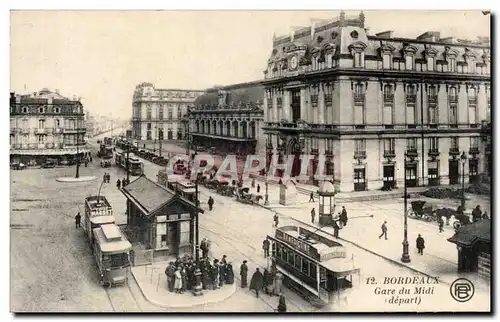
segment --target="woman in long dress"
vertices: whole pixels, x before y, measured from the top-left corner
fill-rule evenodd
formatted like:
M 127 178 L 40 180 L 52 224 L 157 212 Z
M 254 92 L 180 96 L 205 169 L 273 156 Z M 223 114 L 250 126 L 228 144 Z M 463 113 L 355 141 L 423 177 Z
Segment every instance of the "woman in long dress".
M 182 293 L 182 276 L 179 268 L 178 266 L 175 272 L 175 278 L 174 287 L 176 291 L 176 293 Z
M 285 300 L 285 297 L 282 295 L 280 295 L 279 302 L 278 306 L 276 311 L 279 313 L 283 313 L 287 312 L 287 308 Z
M 277 272 L 274 278 L 274 294 L 277 295 L 281 294 L 282 290 L 283 276 L 281 272 L 277 271 Z

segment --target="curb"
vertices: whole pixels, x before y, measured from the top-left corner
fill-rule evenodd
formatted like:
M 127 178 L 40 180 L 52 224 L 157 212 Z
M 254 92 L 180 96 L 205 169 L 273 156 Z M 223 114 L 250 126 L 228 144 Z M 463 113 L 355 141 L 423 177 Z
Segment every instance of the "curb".
M 130 272 L 132 276 L 133 276 L 134 280 L 138 286 L 139 290 L 140 290 L 142 295 L 147 301 L 156 306 L 169 309 L 170 308 L 184 308 L 202 306 L 209 304 L 212 304 L 221 302 L 231 297 L 236 291 L 236 283 L 232 283 L 232 288 L 233 288 L 229 295 L 224 297 L 215 299 L 210 301 L 206 301 L 202 303 L 189 304 L 183 305 L 166 305 L 162 303 L 156 301 L 147 296 L 145 291 L 143 289 L 142 285 L 138 281 L 135 275 L 131 269 Z
M 61 177 L 56 179 L 57 182 L 67 183 L 86 182 L 91 181 L 96 179 L 96 177 L 94 176 L 85 176 L 77 178 L 71 177 Z

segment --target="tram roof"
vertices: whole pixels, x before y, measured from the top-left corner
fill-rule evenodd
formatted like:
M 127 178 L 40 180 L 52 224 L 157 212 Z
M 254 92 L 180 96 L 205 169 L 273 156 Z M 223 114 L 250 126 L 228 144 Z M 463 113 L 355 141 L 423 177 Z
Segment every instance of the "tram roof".
M 94 216 L 89 218 L 90 222 L 93 224 L 98 224 L 98 225 L 111 223 L 115 223 L 115 219 L 113 215 L 108 215 L 110 216 L 105 215 L 103 216 Z
M 95 208 L 107 207 L 111 207 L 111 206 L 106 197 L 101 195 L 102 196 L 89 196 L 85 198 L 86 202 L 90 208 L 94 209 Z
M 119 227 L 113 224 L 107 224 L 93 230 L 95 238 L 100 248 L 101 252 L 106 253 L 115 253 L 126 252 L 130 250 L 132 246 L 130 242 L 128 241 L 119 228 Z

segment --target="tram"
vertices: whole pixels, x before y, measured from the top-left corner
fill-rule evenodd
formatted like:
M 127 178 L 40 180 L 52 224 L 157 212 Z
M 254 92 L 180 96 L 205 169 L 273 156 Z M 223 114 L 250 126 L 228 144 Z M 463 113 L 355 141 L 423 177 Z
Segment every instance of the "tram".
M 307 298 L 319 299 L 324 304 L 330 303 L 334 300 L 336 293 L 339 297 L 341 289 L 354 287 L 354 282 L 359 283 L 359 269 L 355 266 L 353 258 L 348 258 L 345 248 L 339 243 L 331 239 L 327 234 L 304 225 L 298 224 L 278 227 L 274 236 L 267 236 L 272 245 L 272 254 L 271 259 L 274 267 L 283 274 L 285 285 Z
M 92 233 L 93 229 L 100 227 L 102 225 L 115 223 L 115 219 L 113 213 L 113 209 L 108 201 L 105 196 L 90 196 L 85 199 L 85 211 L 83 221 L 83 228 L 87 235 L 91 246 L 94 242 Z
M 93 249 L 100 276 L 101 283 L 108 286 L 124 284 L 128 282 L 128 272 L 130 265 L 130 251 L 132 246 L 118 226 L 114 224 L 106 224 L 92 230 L 95 241 Z
M 128 160 L 129 164 L 128 170 L 132 176 L 138 176 L 142 174 L 144 170 L 144 167 L 142 162 L 138 159 L 134 157 L 129 156 Z M 126 159 L 127 161 L 126 153 L 122 152 L 117 152 L 115 155 L 115 164 L 125 170 L 127 170 Z

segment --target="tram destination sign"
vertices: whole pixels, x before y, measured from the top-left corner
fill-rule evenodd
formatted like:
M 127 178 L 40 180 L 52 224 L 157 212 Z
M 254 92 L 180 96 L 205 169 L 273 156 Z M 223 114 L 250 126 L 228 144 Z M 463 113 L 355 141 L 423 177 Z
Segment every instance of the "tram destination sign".
M 288 234 L 280 230 L 276 230 L 276 238 L 285 242 L 291 245 L 297 249 L 307 254 L 312 257 L 317 259 L 318 258 L 318 254 L 316 250 L 310 245 L 306 242 Z

